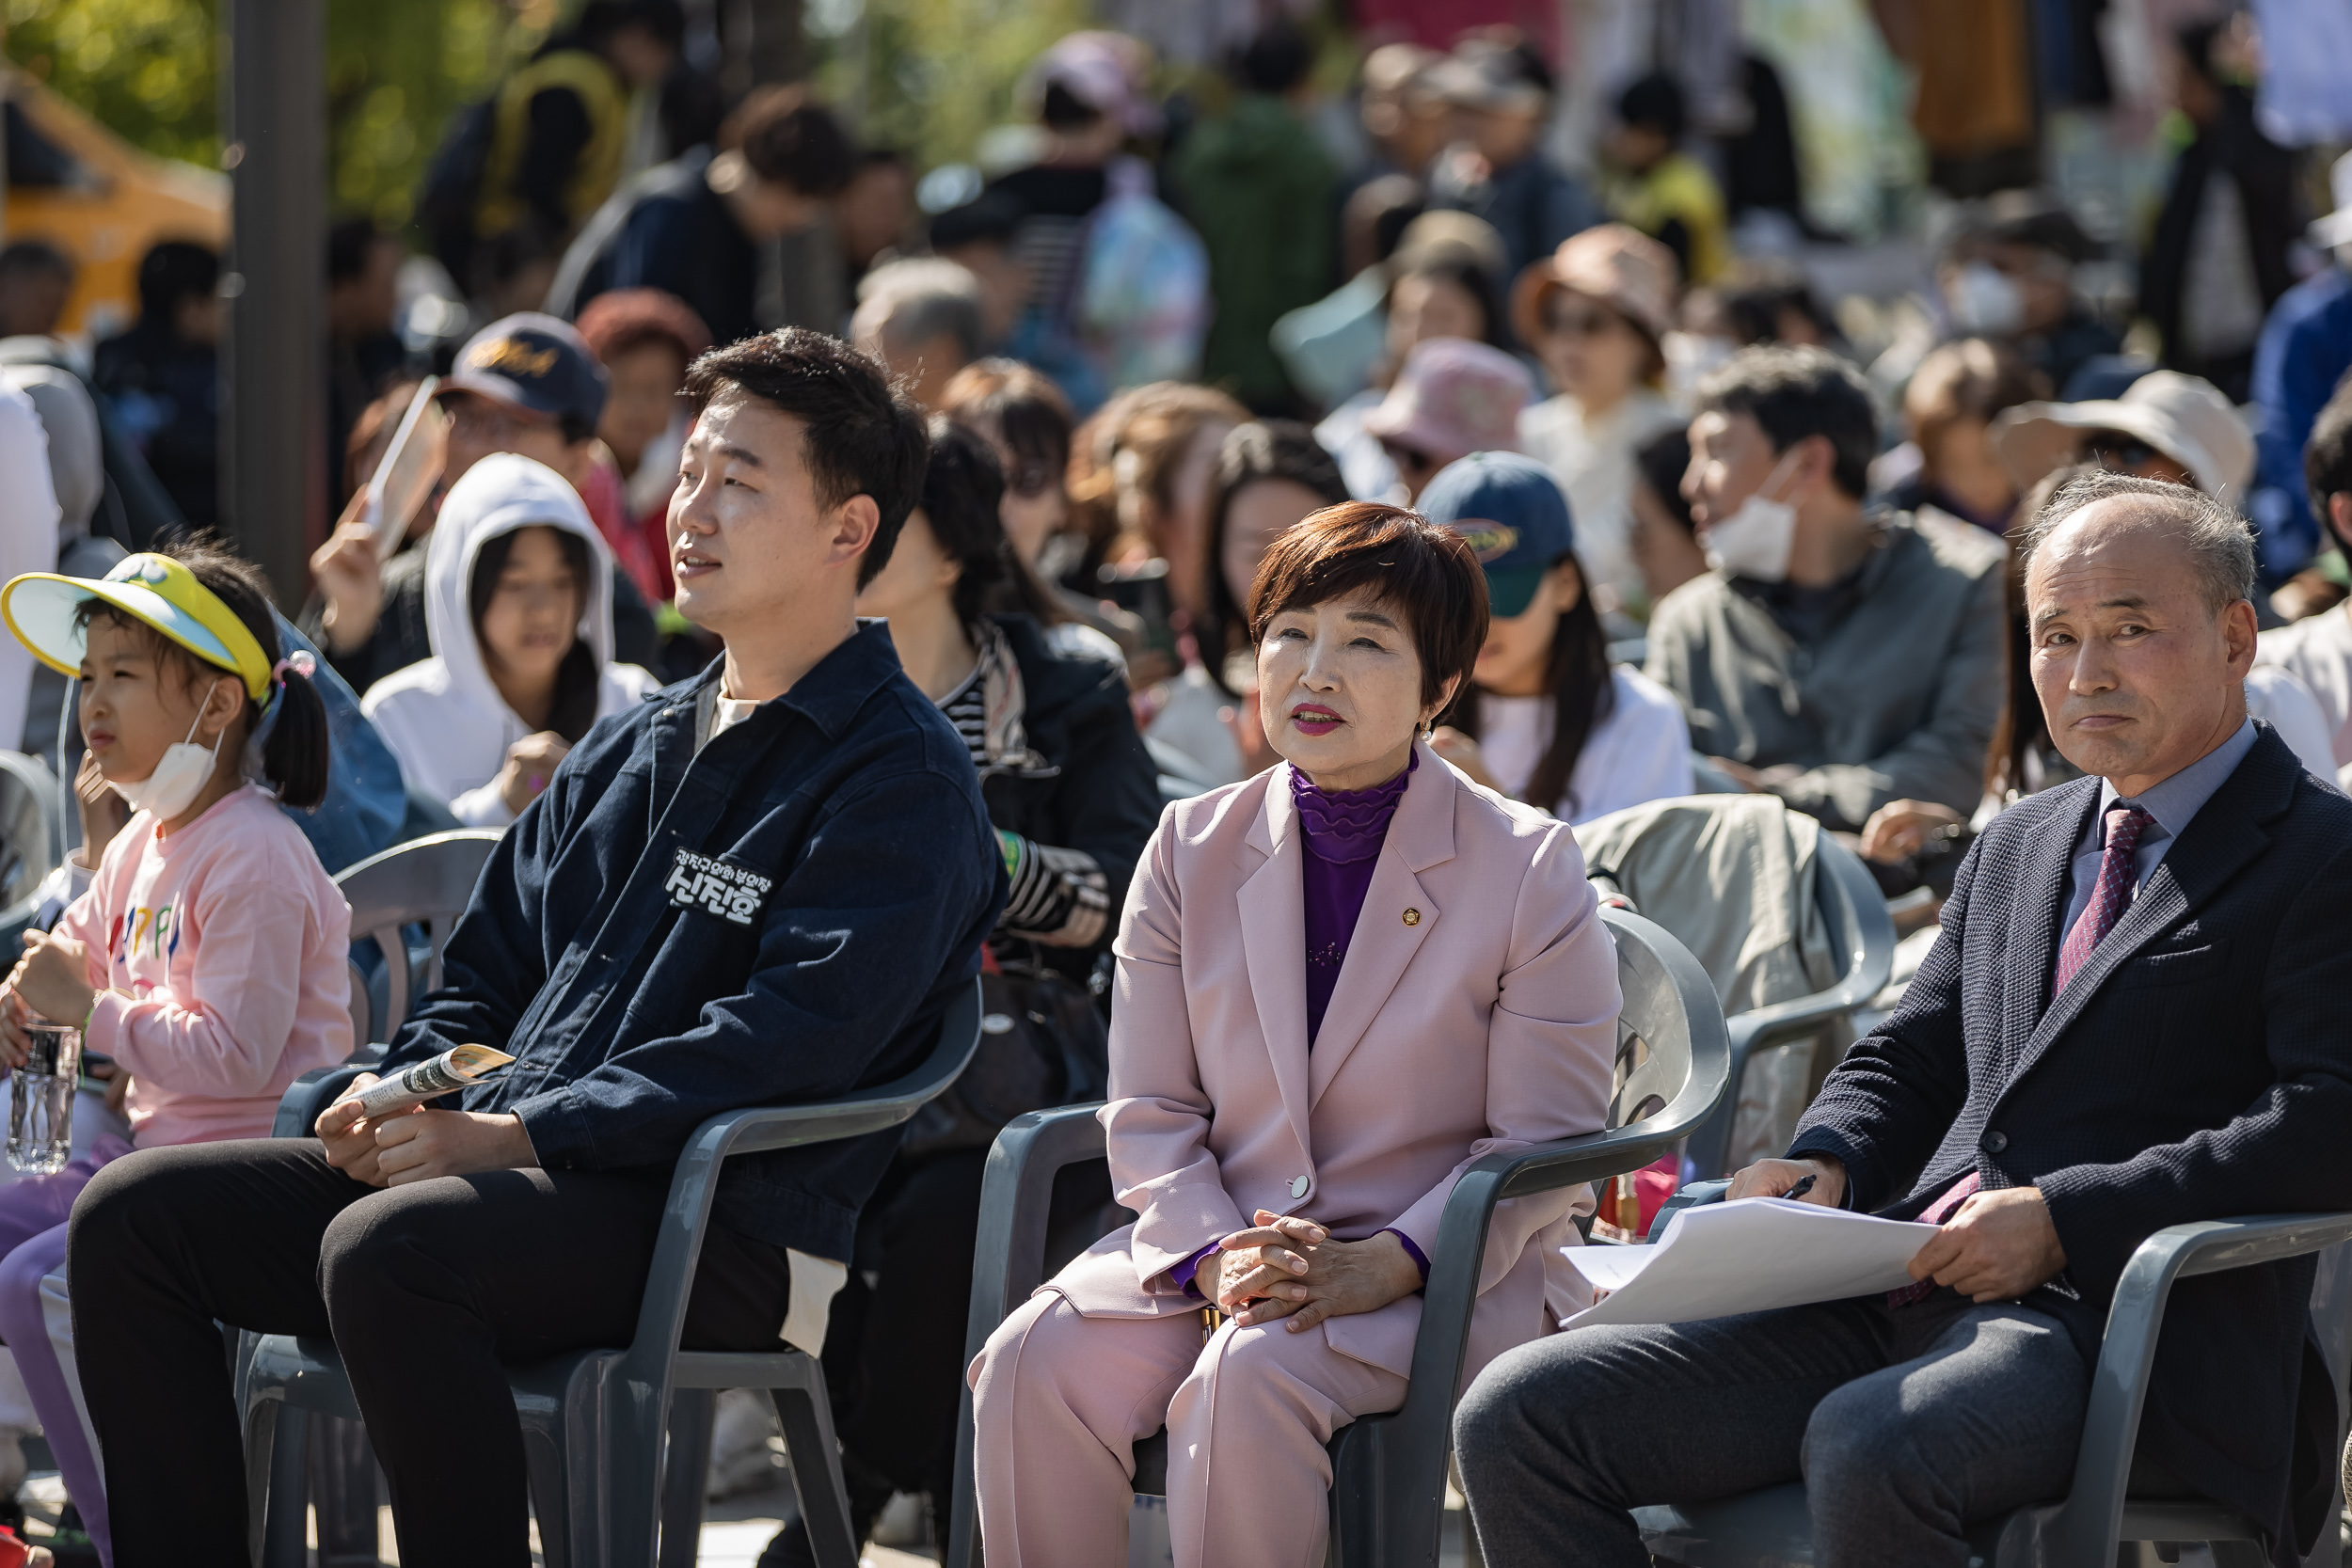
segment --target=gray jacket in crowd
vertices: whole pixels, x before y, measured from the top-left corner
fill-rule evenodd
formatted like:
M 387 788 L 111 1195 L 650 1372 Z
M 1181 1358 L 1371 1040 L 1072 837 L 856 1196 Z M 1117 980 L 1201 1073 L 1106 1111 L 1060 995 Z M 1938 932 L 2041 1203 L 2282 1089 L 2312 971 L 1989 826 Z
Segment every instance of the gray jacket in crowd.
M 2004 697 L 2003 545 L 1991 535 L 1898 514 L 1879 519 L 1879 542 L 1844 594 L 1851 601 L 1818 634 L 1801 644 L 1768 607 L 1776 591 L 1710 572 L 1680 587 L 1660 603 L 1648 626 L 1647 673 L 1675 691 L 1686 706 L 1694 750 L 1761 769 L 1791 764 L 1804 770 L 1773 789 L 1788 803 L 1834 828 L 1857 832 L 1879 806 L 1903 798 L 1938 801 L 1966 816 L 1979 803 L 1988 744 Z

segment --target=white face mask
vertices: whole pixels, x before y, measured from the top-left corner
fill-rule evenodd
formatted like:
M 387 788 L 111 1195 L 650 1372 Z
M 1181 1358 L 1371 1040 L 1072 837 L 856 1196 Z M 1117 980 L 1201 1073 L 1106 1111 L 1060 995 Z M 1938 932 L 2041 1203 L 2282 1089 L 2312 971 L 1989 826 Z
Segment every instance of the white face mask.
M 200 794 L 211 778 L 227 725 L 210 749 L 192 741 L 201 716 L 201 706 L 184 742 L 171 744 L 145 780 L 129 782 L 108 781 L 110 786 L 135 811 L 147 811 L 159 824 L 168 822 L 186 810 Z
M 1984 261 L 1972 261 L 1961 267 L 1945 293 L 1955 328 L 1963 335 L 2007 336 L 2018 330 L 2024 324 L 2024 302 L 2018 287 L 2005 275 Z
M 1757 488 L 1728 517 L 1707 524 L 1700 538 L 1708 564 L 1717 571 L 1760 582 L 1776 583 L 1786 579 L 1792 553 L 1796 513 L 1794 503 L 1767 498 L 1765 492 L 1775 488 L 1796 453 L 1792 451 L 1786 454 Z

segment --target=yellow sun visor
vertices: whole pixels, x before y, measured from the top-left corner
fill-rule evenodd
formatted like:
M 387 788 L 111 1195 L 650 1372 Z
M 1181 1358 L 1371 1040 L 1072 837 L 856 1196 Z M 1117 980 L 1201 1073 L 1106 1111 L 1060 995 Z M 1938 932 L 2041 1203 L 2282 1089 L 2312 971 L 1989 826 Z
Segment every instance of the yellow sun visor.
M 252 633 L 223 601 L 177 561 L 160 554 L 143 553 L 128 556 L 99 580 L 44 573 L 21 575 L 0 588 L 0 618 L 18 641 L 44 663 L 71 677 L 76 677 L 85 654 L 86 635 L 75 620 L 83 603 L 96 599 L 158 631 L 200 659 L 241 676 L 252 700 L 264 704 L 271 695 L 272 667 Z

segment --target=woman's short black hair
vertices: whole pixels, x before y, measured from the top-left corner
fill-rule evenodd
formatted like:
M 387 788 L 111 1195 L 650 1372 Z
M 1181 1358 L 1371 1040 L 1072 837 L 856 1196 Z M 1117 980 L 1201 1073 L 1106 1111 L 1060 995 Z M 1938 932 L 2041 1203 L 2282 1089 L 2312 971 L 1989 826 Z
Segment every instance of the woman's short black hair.
M 284 804 L 302 809 L 314 808 L 326 799 L 332 745 L 324 700 L 310 679 L 289 668 L 271 717 L 246 690 L 235 745 L 244 747 L 267 718 L 268 733 L 262 747 L 262 770 Z M 267 581 L 260 567 L 234 553 L 220 536 L 209 530 L 157 544 L 152 551 L 179 562 L 240 620 L 273 666 L 280 660 L 283 649 Z M 94 620 L 104 619 L 135 631 L 163 660 L 176 668 L 187 689 L 229 675 L 245 691 L 242 678 L 194 655 L 152 627 L 92 597 L 78 606 L 73 623 L 83 630 Z
M 1352 500 L 1314 514 L 1276 540 L 1261 563 L 1250 595 L 1249 623 L 1252 641 L 1262 642 L 1273 619 L 1283 611 L 1308 609 L 1364 589 L 1402 613 L 1422 665 L 1422 701 L 1434 705 L 1444 699 L 1450 683 L 1467 683 L 1488 630 L 1489 610 L 1486 576 L 1462 534 L 1398 506 Z
M 993 448 L 977 433 L 943 415 L 930 420 L 930 451 L 919 506 L 943 554 L 956 562 L 961 571 L 952 594 L 958 616 L 967 628 L 976 626 L 985 614 L 1000 612 L 1027 613 L 1049 625 L 1066 619 L 1045 590 L 1017 559 L 1003 530 L 1000 512 L 1005 480 Z
M 858 587 L 865 587 L 886 564 L 905 519 L 921 493 L 929 448 L 922 412 L 909 398 L 892 389 L 885 368 L 871 356 L 834 337 L 795 325 L 745 340 L 701 356 L 689 369 L 683 390 L 695 416 L 719 397 L 734 394 L 754 398 L 803 422 L 803 455 L 815 482 L 818 504 L 833 508 L 862 493 L 874 499 L 881 525 L 859 567 Z
M 557 671 L 554 700 L 547 727 L 571 744 L 578 744 L 597 718 L 600 675 L 593 647 L 577 636 Z M 524 530 L 519 528 L 491 536 L 481 544 L 468 586 L 469 621 L 478 643 L 487 651 L 483 636 L 484 622 L 516 538 Z M 545 528 L 556 537 L 583 605 L 591 593 L 594 574 L 587 540 L 570 531 L 545 524 L 526 525 Z

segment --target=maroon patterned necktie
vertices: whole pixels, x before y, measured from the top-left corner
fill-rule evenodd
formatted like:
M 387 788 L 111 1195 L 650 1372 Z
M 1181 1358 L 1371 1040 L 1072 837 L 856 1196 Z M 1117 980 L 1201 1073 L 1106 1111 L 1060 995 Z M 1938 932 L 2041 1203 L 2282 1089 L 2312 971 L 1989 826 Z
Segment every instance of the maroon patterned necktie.
M 2058 958 L 2052 994 L 2055 999 L 2121 918 L 2135 879 L 2135 854 L 2139 838 L 2153 818 L 2142 808 L 2116 805 L 2105 815 L 2106 843 L 2096 883 L 2090 900 L 2064 939 Z

